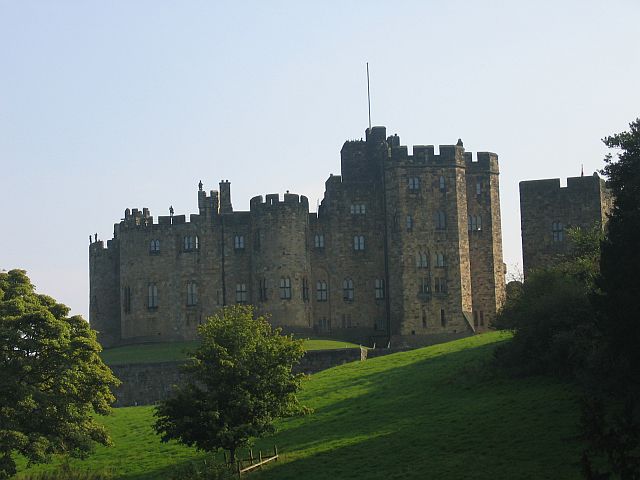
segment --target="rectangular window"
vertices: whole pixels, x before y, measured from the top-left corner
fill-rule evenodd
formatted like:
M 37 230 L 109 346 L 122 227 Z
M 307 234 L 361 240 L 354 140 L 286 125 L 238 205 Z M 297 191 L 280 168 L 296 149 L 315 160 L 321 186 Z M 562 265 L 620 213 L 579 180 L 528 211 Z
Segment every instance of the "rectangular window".
M 345 279 L 343 283 L 343 299 L 346 301 L 350 302 L 354 300 L 354 285 L 352 279 Z
M 130 313 L 131 311 L 131 290 L 129 286 L 125 286 L 123 289 L 123 307 L 124 313 Z
M 152 254 L 159 254 L 160 252 L 160 241 L 157 239 L 153 239 L 155 240 L 151 240 L 150 245 L 149 253 Z
M 289 277 L 283 277 L 280 281 L 280 298 L 283 299 L 290 300 L 291 298 L 291 281 Z
M 245 246 L 245 240 L 243 235 L 235 235 L 234 238 L 234 249 L 237 250 L 244 250 Z
M 361 235 L 357 235 L 353 237 L 353 246 L 354 250 L 358 251 L 362 251 L 365 250 L 365 237 Z
M 473 231 L 481 231 L 482 229 L 482 219 L 481 215 L 469 215 L 468 220 L 468 229 L 470 232 Z
M 446 265 L 446 258 L 444 254 L 442 253 L 436 253 L 435 256 L 435 267 L 440 268 L 444 268 Z
M 317 297 L 317 301 L 321 301 L 322 302 L 327 301 L 328 297 L 328 293 L 327 284 L 325 281 L 318 281 L 317 284 L 317 291 L 316 289 Z
M 447 282 L 446 278 L 439 277 L 435 277 L 434 280 L 434 292 L 442 294 L 447 293 Z
M 409 177 L 408 180 L 408 188 L 411 192 L 415 192 L 419 191 L 420 187 L 420 178 L 418 177 Z
M 259 300 L 263 302 L 267 300 L 267 290 L 266 279 L 261 279 L 259 283 Z
M 157 287 L 155 283 L 150 283 L 148 286 L 148 307 L 149 309 L 153 309 L 158 307 L 158 292 Z
M 420 288 L 420 292 L 418 292 L 422 294 L 426 294 L 430 293 L 430 279 L 427 277 L 423 277 L 421 280 Z
M 197 286 L 195 282 L 189 282 L 187 285 L 187 306 L 193 306 L 197 305 L 198 301 Z
M 309 294 L 309 288 L 308 279 L 305 277 L 303 277 L 302 282 L 302 297 L 303 301 L 307 302 L 310 299 Z
M 322 234 L 316 234 L 314 237 L 314 246 L 316 249 L 320 249 L 324 248 L 325 245 L 324 240 L 324 235 Z
M 246 303 L 247 301 L 247 288 L 245 283 L 238 283 L 240 284 L 236 284 L 236 303 Z
M 564 231 L 563 224 L 560 222 L 553 222 L 552 225 L 552 238 L 554 242 L 562 242 L 564 239 Z
M 187 252 L 199 249 L 199 241 L 198 236 L 188 235 L 190 236 L 185 236 L 183 240 L 183 249 L 186 253 Z
M 384 299 L 385 297 L 385 283 L 384 279 L 376 279 L 375 282 L 375 299 Z
M 436 230 L 445 230 L 446 228 L 446 215 L 444 211 L 437 211 L 435 215 L 435 226 Z
M 413 227 L 414 223 L 413 218 L 411 215 L 407 215 L 406 218 L 406 226 L 407 232 L 411 232 L 413 229 Z
M 365 204 L 351 204 L 350 209 L 350 213 L 353 215 L 363 215 L 366 213 L 366 209 Z
M 477 180 L 476 183 L 476 195 L 479 196 L 481 195 L 482 191 L 482 182 L 479 180 Z

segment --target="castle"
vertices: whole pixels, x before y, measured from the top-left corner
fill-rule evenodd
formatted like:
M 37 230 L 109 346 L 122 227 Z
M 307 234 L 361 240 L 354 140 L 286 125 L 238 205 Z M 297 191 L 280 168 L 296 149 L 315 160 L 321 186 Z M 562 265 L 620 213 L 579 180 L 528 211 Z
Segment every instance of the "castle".
M 477 153 L 476 160 L 459 139 L 457 145 L 441 145 L 437 156 L 432 145 L 415 145 L 411 156 L 397 135 L 387 137 L 385 127 L 367 128 L 365 140 L 345 141 L 341 151 L 341 176 L 331 175 L 325 183 L 325 193 L 317 213 L 309 212 L 308 198 L 291 193 L 252 197 L 249 211 L 233 211 L 229 181 L 221 181 L 218 190 L 207 193 L 199 183 L 198 214 L 159 216 L 156 223 L 147 208 L 127 210 L 106 245 L 96 239 L 90 243 L 90 322 L 104 345 L 195 339 L 197 325 L 225 304 L 250 303 L 271 316 L 271 322 L 289 332 L 339 338 L 367 344 L 428 344 L 486 330 L 504 300 L 505 274 L 502 252 L 498 156 L 493 153 Z
M 613 197 L 604 180 L 595 173 L 591 176 L 571 177 L 567 178 L 566 187 L 561 187 L 560 178 L 519 182 L 520 198 L 523 268 L 525 277 L 533 270 L 552 266 L 560 256 L 570 253 L 570 243 L 567 237 L 567 229 L 573 227 L 588 229 L 593 227 L 596 223 L 604 227 L 613 205 Z

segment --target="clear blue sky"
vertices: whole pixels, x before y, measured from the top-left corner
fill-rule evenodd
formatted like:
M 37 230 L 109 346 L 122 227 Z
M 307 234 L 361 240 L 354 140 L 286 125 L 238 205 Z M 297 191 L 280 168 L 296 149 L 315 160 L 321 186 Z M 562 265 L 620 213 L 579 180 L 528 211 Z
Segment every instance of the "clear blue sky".
M 624 129 L 640 114 L 639 1 L 584 1 L 363 1 L 281 2 L 0 0 L 0 206 L 0 269 L 25 268 L 38 288 L 72 307 L 73 313 L 88 314 L 88 235 L 95 232 L 106 240 L 127 207 L 150 207 L 152 215 L 166 214 L 171 203 L 178 214 L 197 212 L 197 183 L 201 179 L 209 191 L 222 179 L 231 180 L 233 208 L 246 210 L 251 196 L 288 190 L 308 196 L 313 206 L 322 196 L 326 176 L 339 172 L 339 152 L 344 140 L 362 137 L 367 124 L 365 62 L 371 63 L 373 123 L 400 135 L 403 144 L 451 144 L 461 137 L 468 151 L 495 151 L 500 158 L 503 241 L 507 266 L 521 265 L 518 182 L 526 179 L 577 176 L 583 163 L 586 175 L 602 167 L 605 150 L 599 139 Z

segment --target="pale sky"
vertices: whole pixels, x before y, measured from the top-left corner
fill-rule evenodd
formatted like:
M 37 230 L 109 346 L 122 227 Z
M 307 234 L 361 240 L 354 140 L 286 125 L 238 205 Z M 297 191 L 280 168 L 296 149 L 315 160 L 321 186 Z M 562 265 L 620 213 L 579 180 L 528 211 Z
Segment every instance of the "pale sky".
M 290 191 L 308 196 L 313 209 L 323 194 L 326 177 L 340 172 L 340 148 L 345 140 L 362 137 L 367 126 L 366 61 L 370 63 L 373 125 L 386 125 L 388 134 L 398 133 L 403 144 L 451 144 L 462 138 L 467 151 L 493 151 L 499 155 L 504 259 L 512 272 L 522 266 L 518 182 L 522 180 L 580 175 L 581 163 L 586 175 L 602 168 L 605 151 L 600 138 L 626 129 L 640 113 L 640 2 L 634 0 L 584 1 L 321 1 L 126 1 L 0 0 L 0 206 L 0 269 L 25 268 L 39 291 L 53 296 L 86 318 L 88 309 L 88 234 L 95 233 L 108 240 L 126 208 L 150 208 L 152 216 L 167 215 L 170 203 L 178 214 L 197 213 L 197 183 L 201 178 L 208 192 L 223 178 L 231 181 L 233 208 L 247 211 L 252 195 Z

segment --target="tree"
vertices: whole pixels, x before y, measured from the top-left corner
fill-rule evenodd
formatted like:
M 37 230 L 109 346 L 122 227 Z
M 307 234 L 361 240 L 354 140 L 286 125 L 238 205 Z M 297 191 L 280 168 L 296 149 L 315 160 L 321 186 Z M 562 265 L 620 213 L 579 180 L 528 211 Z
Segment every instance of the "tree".
M 198 328 L 201 344 L 194 352 L 192 361 L 183 368 L 188 377 L 184 384 L 176 388 L 171 397 L 157 405 L 155 429 L 165 442 L 172 439 L 207 452 L 214 452 L 221 448 L 229 451 L 231 462 L 235 461 L 237 448 L 247 446 L 251 437 L 259 437 L 274 430 L 273 423 L 276 418 L 306 412 L 296 397 L 304 375 L 293 373 L 292 367 L 297 364 L 304 353 L 302 341 L 281 334 L 280 329 L 273 329 L 263 315 L 255 317 L 252 306 L 237 305 L 225 308 Z
M 603 172 L 608 178 L 608 185 L 614 196 L 613 210 L 609 217 L 607 237 L 601 244 L 600 273 L 596 280 L 596 289 L 592 297 L 596 313 L 596 327 L 598 346 L 592 362 L 588 398 L 583 414 L 583 428 L 589 444 L 583 463 L 587 476 L 594 474 L 593 464 L 599 464 L 604 457 L 610 473 L 622 479 L 640 479 L 640 276 L 640 250 L 639 246 L 640 230 L 640 117 L 630 124 L 630 130 L 603 139 L 608 148 L 619 150 L 616 156 L 607 155 Z
M 573 228 L 568 232 L 571 245 L 570 253 L 559 260 L 554 267 L 538 270 L 531 273 L 523 284 L 514 280 L 508 284 L 506 302 L 496 318 L 495 328 L 514 331 L 514 339 L 498 348 L 495 353 L 497 361 L 513 373 L 519 375 L 547 373 L 556 374 L 566 377 L 574 377 L 582 371 L 591 351 L 591 341 L 594 319 L 593 309 L 589 300 L 589 294 L 598 271 L 599 243 L 603 236 L 600 224 L 588 229 Z
M 46 461 L 53 453 L 64 453 L 73 456 L 85 456 L 95 443 L 108 444 L 110 440 L 105 428 L 96 421 L 92 413 L 106 414 L 114 398 L 109 387 L 119 382 L 99 357 L 101 348 L 87 322 L 79 316 L 68 317 L 69 308 L 48 296 L 35 293 L 35 289 L 23 269 L 0 273 L 0 479 L 7 478 L 17 472 L 13 455 L 19 452 L 32 463 Z

